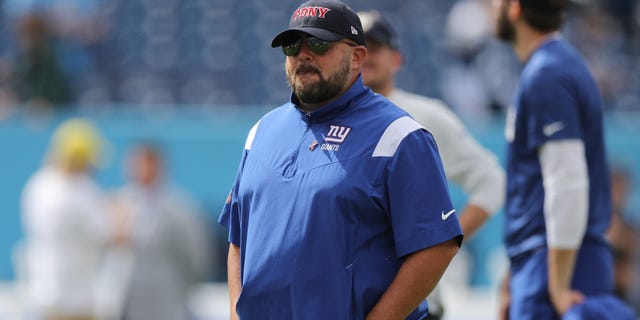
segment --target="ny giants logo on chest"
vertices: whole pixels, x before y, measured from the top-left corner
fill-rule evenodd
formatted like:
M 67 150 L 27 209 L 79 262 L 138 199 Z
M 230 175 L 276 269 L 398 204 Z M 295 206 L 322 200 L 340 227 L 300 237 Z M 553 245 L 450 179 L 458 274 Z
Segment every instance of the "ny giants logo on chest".
M 351 130 L 351 128 L 349 127 L 333 125 L 329 125 L 329 130 L 327 134 L 324 138 L 325 143 L 321 144 L 321 150 L 338 151 L 341 143 L 344 142 Z
M 308 6 L 308 7 L 299 8 L 293 13 L 292 20 L 293 21 L 297 20 L 298 18 L 309 17 L 317 17 L 321 19 L 324 19 L 327 13 L 327 12 L 331 11 L 331 9 L 323 7 L 312 6 Z
M 335 125 L 330 125 L 329 131 L 325 137 L 324 140 L 328 142 L 342 143 L 346 138 L 349 133 L 350 133 L 351 129 L 350 127 L 339 126 Z

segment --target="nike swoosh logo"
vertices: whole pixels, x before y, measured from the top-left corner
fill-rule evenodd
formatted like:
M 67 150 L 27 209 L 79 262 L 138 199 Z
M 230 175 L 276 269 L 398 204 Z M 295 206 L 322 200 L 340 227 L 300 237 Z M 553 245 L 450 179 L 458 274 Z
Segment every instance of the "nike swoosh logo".
M 445 220 L 454 213 L 455 213 L 455 209 L 452 209 L 452 210 L 448 212 L 445 215 L 444 210 L 442 211 L 441 216 L 442 220 Z
M 548 137 L 552 136 L 552 135 L 561 130 L 564 129 L 565 125 L 563 121 L 557 121 L 543 127 L 543 134 Z

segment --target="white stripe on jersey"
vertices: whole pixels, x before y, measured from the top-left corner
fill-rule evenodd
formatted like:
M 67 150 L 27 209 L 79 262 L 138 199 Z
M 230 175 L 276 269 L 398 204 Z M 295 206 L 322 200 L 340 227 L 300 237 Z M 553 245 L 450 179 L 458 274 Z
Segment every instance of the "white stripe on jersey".
M 404 116 L 393 121 L 386 129 L 380 139 L 371 157 L 392 157 L 395 153 L 399 145 L 403 140 L 407 136 L 414 131 L 422 129 L 422 126 L 409 116 Z
M 247 137 L 245 144 L 245 150 L 250 150 L 253 143 L 258 126 L 260 122 L 259 120 L 250 130 Z

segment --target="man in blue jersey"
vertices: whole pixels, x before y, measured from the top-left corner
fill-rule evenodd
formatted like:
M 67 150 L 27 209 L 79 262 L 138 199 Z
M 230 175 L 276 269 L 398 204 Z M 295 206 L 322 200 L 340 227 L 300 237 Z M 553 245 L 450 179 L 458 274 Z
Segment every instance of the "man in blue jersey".
M 449 197 L 441 162 L 432 136 L 403 111 L 363 85 L 360 72 L 367 50 L 360 20 L 350 8 L 336 0 L 313 0 L 302 4 L 291 16 L 289 27 L 273 39 L 271 47 L 280 47 L 286 56 L 285 69 L 292 92 L 290 101 L 263 116 L 249 132 L 235 183 L 219 220 L 229 231 L 228 276 L 232 318 L 250 319 L 423 319 L 427 314 L 426 297 L 436 285 L 460 245 L 462 232 Z
M 611 208 L 609 175 L 603 136 L 603 113 L 599 91 L 592 76 L 579 53 L 558 34 L 567 0 L 496 0 L 497 36 L 512 44 L 516 54 L 524 65 L 518 89 L 508 113 L 505 133 L 508 144 L 507 163 L 507 183 L 505 244 L 511 263 L 508 290 L 510 301 L 502 311 L 502 319 L 558 319 L 573 308 L 577 308 L 590 297 L 612 293 L 613 287 L 612 257 L 603 235 L 609 225 Z

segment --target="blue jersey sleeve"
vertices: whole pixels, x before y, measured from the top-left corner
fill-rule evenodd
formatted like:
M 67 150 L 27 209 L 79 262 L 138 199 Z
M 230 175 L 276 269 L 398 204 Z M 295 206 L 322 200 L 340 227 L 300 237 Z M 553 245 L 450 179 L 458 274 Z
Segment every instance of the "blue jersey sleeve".
M 434 139 L 426 130 L 417 130 L 405 137 L 388 166 L 386 185 L 393 231 L 396 244 L 396 256 L 401 257 L 413 252 L 438 244 L 457 237 L 460 245 L 462 238 L 462 232 L 451 201 L 443 168 Z
M 231 191 L 226 201 L 218 220 L 218 223 L 225 227 L 228 231 L 228 241 L 236 246 L 240 246 L 241 233 L 240 232 L 240 221 L 238 201 L 238 189 L 242 174 L 242 170 L 248 151 L 244 150 L 236 178 Z
M 569 75 L 559 74 L 546 68 L 530 79 L 529 87 L 526 91 L 525 101 L 526 111 L 528 115 L 527 126 L 529 134 L 527 143 L 530 147 L 537 148 L 546 142 L 552 140 L 575 139 L 582 139 L 580 123 L 578 93 L 579 87 L 574 85 L 572 79 Z

